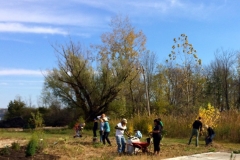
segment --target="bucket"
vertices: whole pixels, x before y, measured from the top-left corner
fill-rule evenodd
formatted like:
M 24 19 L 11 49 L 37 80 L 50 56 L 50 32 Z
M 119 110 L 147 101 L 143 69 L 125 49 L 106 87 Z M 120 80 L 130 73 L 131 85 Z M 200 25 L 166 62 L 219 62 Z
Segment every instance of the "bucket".
M 129 137 L 127 141 L 127 153 L 130 154 L 134 154 L 135 151 L 136 153 L 136 148 L 138 151 L 138 147 L 137 149 L 136 147 L 134 152 L 134 146 L 133 148 L 132 142 L 140 142 L 140 139 L 136 137 Z

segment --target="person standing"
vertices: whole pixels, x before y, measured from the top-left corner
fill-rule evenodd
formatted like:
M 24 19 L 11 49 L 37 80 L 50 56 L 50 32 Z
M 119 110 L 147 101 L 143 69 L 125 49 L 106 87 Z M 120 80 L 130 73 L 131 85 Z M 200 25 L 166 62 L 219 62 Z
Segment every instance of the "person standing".
M 161 127 L 161 141 L 163 141 L 164 135 L 166 133 L 163 128 L 163 123 L 161 119 L 162 118 L 158 118 L 159 123 Z M 159 144 L 164 145 L 162 143 Z
M 117 147 L 118 145 L 117 150 L 119 154 L 120 155 L 124 153 L 125 153 L 126 141 L 124 135 L 125 130 L 127 129 L 126 124 L 127 124 L 127 120 L 124 118 L 123 118 L 120 123 L 118 123 L 115 127 L 116 131 L 115 135 L 116 137 Z
M 97 139 L 97 134 L 98 126 L 98 122 L 97 118 L 94 119 L 93 130 L 93 141 L 95 142 Z
M 189 140 L 188 145 L 192 144 L 191 143 L 192 137 L 195 136 L 196 136 L 196 140 L 195 145 L 198 146 L 198 140 L 200 132 L 202 132 L 202 126 L 201 117 L 199 117 L 197 121 L 196 119 L 192 125 L 192 131 L 191 136 Z
M 110 132 L 110 126 L 108 120 L 108 118 L 106 117 L 104 118 L 103 119 L 104 123 L 103 130 L 103 136 L 102 141 L 103 139 L 103 143 L 105 146 L 105 140 L 107 140 L 107 142 L 109 145 L 110 147 L 111 145 L 111 143 L 108 137 Z
M 158 118 L 159 124 L 160 124 L 162 129 L 163 129 L 163 123 L 161 119 L 162 118 Z
M 104 122 L 102 118 L 100 118 L 100 127 L 99 131 L 100 137 L 100 142 L 102 142 L 103 138 L 103 132 Z
M 210 144 L 211 142 L 212 144 L 212 141 L 215 135 L 215 133 L 213 129 L 207 125 L 205 126 L 207 129 L 207 134 L 208 134 L 205 140 L 206 144 L 206 146 Z
M 155 119 L 154 122 L 154 127 L 152 132 L 149 132 L 152 134 L 154 147 L 154 153 L 155 155 L 159 155 L 160 149 L 161 133 L 162 128 L 158 119 Z

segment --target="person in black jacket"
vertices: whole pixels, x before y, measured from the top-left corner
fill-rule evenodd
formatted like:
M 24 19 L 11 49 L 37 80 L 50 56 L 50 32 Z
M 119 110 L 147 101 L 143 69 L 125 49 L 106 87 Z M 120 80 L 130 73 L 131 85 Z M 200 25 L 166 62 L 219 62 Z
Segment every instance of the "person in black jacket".
M 206 139 L 205 138 L 206 146 L 210 144 L 211 142 L 212 144 L 212 141 L 215 135 L 215 133 L 213 129 L 207 125 L 205 126 L 207 129 L 207 134 L 208 132 Z
M 98 119 L 96 118 L 94 119 L 93 130 L 93 141 L 96 141 L 97 140 L 97 136 L 98 124 Z
M 195 120 L 192 126 L 192 130 L 191 137 L 190 137 L 188 145 L 190 145 L 191 141 L 193 136 L 196 136 L 196 141 L 195 145 L 198 146 L 198 141 L 199 135 L 202 131 L 202 126 L 201 117 L 199 117 L 198 120 Z
M 155 119 L 154 122 L 154 127 L 152 132 L 149 132 L 152 134 L 154 147 L 154 153 L 155 155 L 159 155 L 160 149 L 161 133 L 162 128 L 158 119 Z

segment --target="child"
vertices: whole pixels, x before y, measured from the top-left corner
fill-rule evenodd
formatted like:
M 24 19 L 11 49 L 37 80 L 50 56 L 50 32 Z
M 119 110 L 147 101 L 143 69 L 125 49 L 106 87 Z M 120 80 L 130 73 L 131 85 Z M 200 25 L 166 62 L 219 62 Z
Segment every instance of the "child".
M 135 137 L 139 138 L 140 140 L 142 138 L 142 134 L 139 130 L 135 129 L 134 132 L 135 130 Z

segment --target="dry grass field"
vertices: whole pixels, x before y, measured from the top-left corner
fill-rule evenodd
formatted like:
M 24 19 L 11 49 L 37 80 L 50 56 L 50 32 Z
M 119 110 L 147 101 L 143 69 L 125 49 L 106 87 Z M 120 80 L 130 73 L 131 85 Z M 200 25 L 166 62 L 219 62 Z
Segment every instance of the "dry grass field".
M 43 150 L 40 152 L 38 152 L 32 157 L 25 158 L 25 152 L 26 146 L 32 134 L 28 132 L 1 131 L 0 143 L 1 151 L 0 159 L 43 159 L 78 160 L 86 160 L 84 159 L 93 160 L 138 160 L 151 159 L 153 160 L 193 154 L 207 152 L 215 152 L 224 151 L 231 152 L 235 150 L 239 150 L 239 144 L 224 142 L 215 141 L 212 146 L 205 147 L 203 139 L 201 138 L 199 147 L 194 147 L 194 138 L 191 145 L 187 145 L 188 139 L 182 139 L 164 138 L 161 145 L 161 152 L 159 156 L 155 156 L 152 154 L 153 150 L 153 146 L 151 143 L 148 148 L 149 152 L 148 154 L 139 152 L 137 155 L 125 155 L 119 156 L 116 151 L 117 147 L 115 140 L 114 133 L 111 133 L 110 139 L 112 143 L 112 146 L 104 145 L 99 142 L 92 142 L 92 135 L 91 131 L 87 131 L 83 133 L 83 137 L 79 138 L 73 138 L 73 130 L 57 130 L 49 132 L 45 132 L 44 135 L 43 140 L 40 142 L 44 144 Z M 11 143 L 16 142 L 21 145 L 21 149 L 17 151 L 11 148 Z M 146 137 L 142 137 L 141 141 L 145 141 Z

